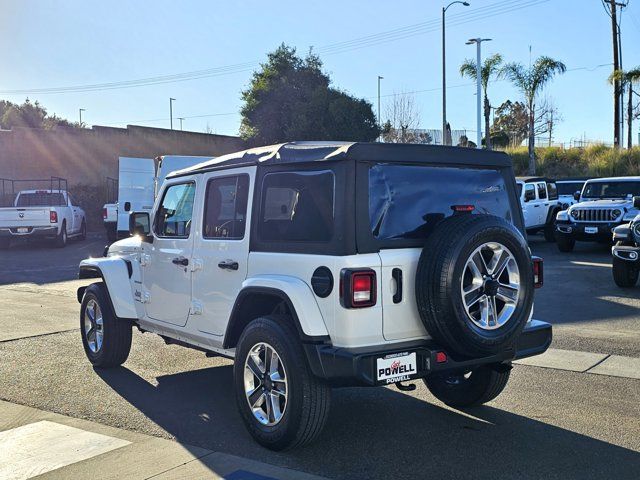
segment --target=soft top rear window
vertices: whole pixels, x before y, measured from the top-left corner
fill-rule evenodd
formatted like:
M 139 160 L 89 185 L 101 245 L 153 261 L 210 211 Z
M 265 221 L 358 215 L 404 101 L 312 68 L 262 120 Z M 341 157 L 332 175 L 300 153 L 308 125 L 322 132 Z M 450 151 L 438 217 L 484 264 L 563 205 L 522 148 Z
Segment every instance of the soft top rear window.
M 382 240 L 426 238 L 439 222 L 455 213 L 454 206 L 473 206 L 473 214 L 492 214 L 513 222 L 513 214 L 503 174 L 499 169 L 483 168 L 378 164 L 370 167 L 369 174 L 369 217 L 371 232 L 376 239 Z

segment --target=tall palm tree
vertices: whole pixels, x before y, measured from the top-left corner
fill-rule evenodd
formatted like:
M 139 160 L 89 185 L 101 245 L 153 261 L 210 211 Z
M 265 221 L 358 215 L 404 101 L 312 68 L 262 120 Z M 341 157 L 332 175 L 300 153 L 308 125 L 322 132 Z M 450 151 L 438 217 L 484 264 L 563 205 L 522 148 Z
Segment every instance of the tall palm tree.
M 528 142 L 529 164 L 529 173 L 534 176 L 536 172 L 535 147 L 535 139 L 534 128 L 536 117 L 535 109 L 537 97 L 556 74 L 561 74 L 566 71 L 566 67 L 564 63 L 546 56 L 541 56 L 528 68 L 519 63 L 510 63 L 504 66 L 500 74 L 510 80 L 517 89 L 521 91 L 525 99 L 527 107 L 529 119 L 529 138 Z
M 500 54 L 495 54 L 484 60 L 481 69 L 481 82 L 484 98 L 485 141 L 486 148 L 491 150 L 490 127 L 490 119 L 491 105 L 489 101 L 487 92 L 489 83 L 492 78 L 498 75 L 503 58 Z M 460 72 L 461 76 L 470 78 L 476 82 L 476 62 L 467 58 L 460 67 Z
M 640 83 L 640 66 L 628 71 L 616 70 L 609 76 L 609 81 L 612 85 L 617 81 L 619 81 L 623 90 L 628 85 L 628 96 L 627 119 L 628 134 L 627 135 L 627 147 L 631 149 L 633 142 L 632 137 L 633 133 L 632 129 L 633 113 L 633 88 L 634 84 Z

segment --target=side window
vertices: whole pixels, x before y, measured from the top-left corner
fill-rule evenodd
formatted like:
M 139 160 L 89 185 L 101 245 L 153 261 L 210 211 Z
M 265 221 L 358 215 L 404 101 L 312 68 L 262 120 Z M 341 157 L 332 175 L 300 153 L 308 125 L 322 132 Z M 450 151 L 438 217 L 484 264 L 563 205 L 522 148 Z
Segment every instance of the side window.
M 538 198 L 541 199 L 546 199 L 547 197 L 546 183 L 538 183 L 537 186 L 538 194 Z
M 156 214 L 154 231 L 159 237 L 188 238 L 190 233 L 193 206 L 195 191 L 195 185 L 192 181 L 191 183 L 179 184 L 169 186 L 164 192 L 161 204 Z
M 245 233 L 249 180 L 249 175 L 234 176 L 210 179 L 207 185 L 205 200 L 203 228 L 203 237 L 207 239 L 242 239 Z
M 557 200 L 558 198 L 558 193 L 557 188 L 555 183 L 548 182 L 547 184 L 547 188 L 548 194 L 550 200 Z
M 535 192 L 535 188 L 533 184 L 525 184 L 525 195 L 524 200 L 527 201 L 535 200 L 536 197 Z
M 261 211 L 258 228 L 258 235 L 261 240 L 273 242 L 283 241 L 312 242 L 329 242 L 333 236 L 334 222 L 334 175 L 332 171 L 314 171 L 312 172 L 279 172 L 265 175 L 262 186 Z

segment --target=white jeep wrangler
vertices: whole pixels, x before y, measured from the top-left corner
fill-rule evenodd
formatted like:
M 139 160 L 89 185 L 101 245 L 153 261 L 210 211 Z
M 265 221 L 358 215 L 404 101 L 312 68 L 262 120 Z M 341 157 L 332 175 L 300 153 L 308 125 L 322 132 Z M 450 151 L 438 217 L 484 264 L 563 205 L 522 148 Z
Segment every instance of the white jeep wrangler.
M 151 214 L 135 211 L 131 216 L 132 237 L 112 244 L 103 257 L 81 261 L 80 278 L 102 278 L 101 282 L 79 289 L 81 333 L 86 355 L 95 367 L 120 366 L 130 353 L 132 326 L 161 336 L 168 342 L 235 359 L 234 380 L 238 408 L 249 432 L 261 445 L 277 450 L 304 445 L 319 435 L 328 416 L 331 387 L 394 385 L 408 391 L 416 385 L 403 383 L 422 378 L 431 392 L 448 405 L 463 407 L 487 402 L 499 395 L 508 381 L 512 360 L 545 352 L 551 341 L 551 325 L 531 319 L 534 288 L 542 284 L 542 262 L 532 258 L 523 235 L 524 227 L 510 158 L 503 153 L 421 145 L 301 142 L 258 148 L 224 156 L 168 175 Z

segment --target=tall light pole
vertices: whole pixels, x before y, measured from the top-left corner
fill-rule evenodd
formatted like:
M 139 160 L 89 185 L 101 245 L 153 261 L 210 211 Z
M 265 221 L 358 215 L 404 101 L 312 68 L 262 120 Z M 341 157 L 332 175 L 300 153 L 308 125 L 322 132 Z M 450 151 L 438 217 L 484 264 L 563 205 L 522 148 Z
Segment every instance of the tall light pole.
M 178 117 L 178 118 L 180 121 L 180 129 L 182 132 L 183 128 L 183 120 L 185 120 L 185 117 Z
M 442 91 L 443 106 L 442 119 L 442 125 L 443 145 L 448 144 L 446 133 L 446 127 L 447 123 L 446 116 L 446 52 L 445 47 L 446 43 L 445 30 L 445 15 L 448 8 L 455 4 L 460 4 L 464 6 L 469 6 L 470 4 L 465 1 L 455 1 L 442 8 Z
M 87 111 L 83 108 L 80 108 L 79 111 L 79 122 L 81 128 L 82 126 L 82 112 Z
M 481 118 L 481 101 L 482 93 L 481 89 L 482 81 L 481 47 L 481 43 L 485 41 L 491 41 L 491 39 L 485 38 L 475 38 L 467 41 L 466 44 L 471 45 L 475 43 L 477 47 L 476 74 L 477 82 L 477 148 L 481 150 L 482 146 L 481 141 L 482 141 Z M 488 135 L 488 131 L 484 133 Z
M 378 97 L 377 112 L 378 122 L 380 127 L 382 126 L 381 119 L 381 109 L 380 107 L 381 103 L 380 98 L 381 100 L 381 80 L 385 77 L 379 76 L 377 77 L 378 81 L 378 85 L 377 83 L 378 89 Z
M 170 98 L 170 127 L 172 131 L 173 129 L 173 120 L 172 105 L 173 101 L 177 100 L 174 98 Z

